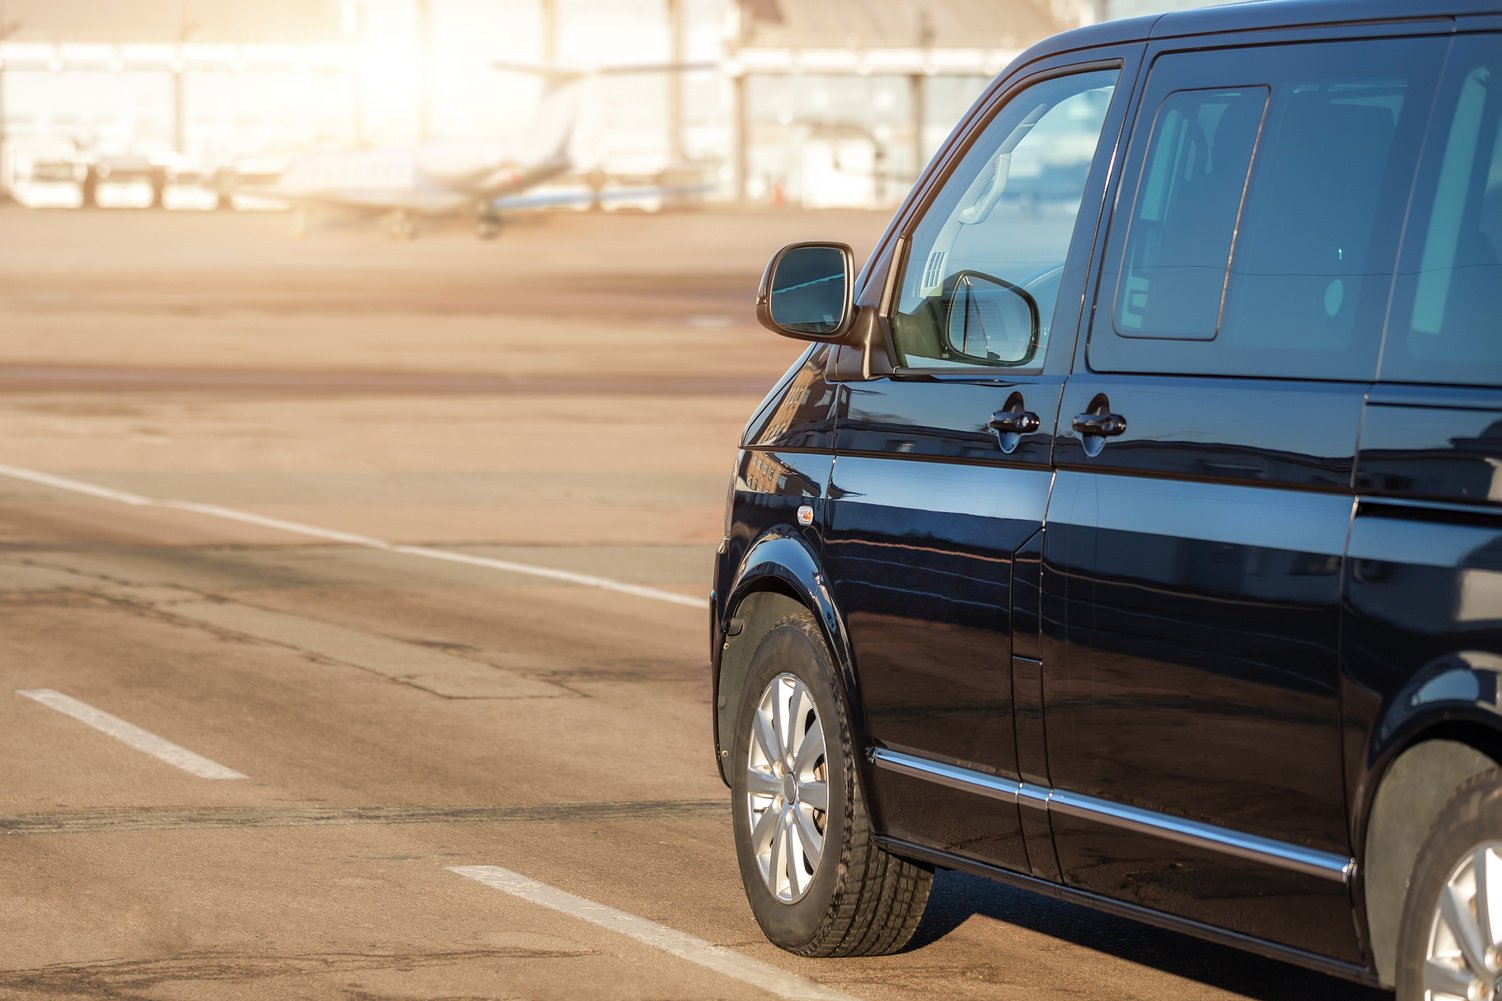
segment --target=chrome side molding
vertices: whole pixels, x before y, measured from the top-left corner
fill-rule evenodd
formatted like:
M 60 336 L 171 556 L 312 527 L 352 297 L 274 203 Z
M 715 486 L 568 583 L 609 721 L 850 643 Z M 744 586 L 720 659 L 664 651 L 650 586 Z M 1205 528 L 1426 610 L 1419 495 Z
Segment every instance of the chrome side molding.
M 1176 817 L 1083 794 L 1041 786 L 880 748 L 868 751 L 868 759 L 879 768 L 968 792 L 1096 822 L 1292 871 L 1349 884 L 1356 869 L 1355 859 L 1209 824 Z

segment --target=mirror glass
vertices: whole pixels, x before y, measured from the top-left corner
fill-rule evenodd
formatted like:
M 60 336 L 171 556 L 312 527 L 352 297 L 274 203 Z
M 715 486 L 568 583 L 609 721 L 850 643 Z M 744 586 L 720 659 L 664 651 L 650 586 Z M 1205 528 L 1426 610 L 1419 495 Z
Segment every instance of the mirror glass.
M 948 308 L 946 357 L 960 356 L 993 365 L 1016 366 L 1029 364 L 1037 353 L 1040 328 L 1037 303 L 1027 291 L 1004 280 L 966 270 L 955 276 L 948 297 Z
M 816 335 L 834 334 L 842 324 L 848 298 L 847 267 L 844 254 L 838 247 L 806 246 L 787 250 L 779 260 L 772 278 L 768 307 L 771 318 L 778 325 L 791 331 Z

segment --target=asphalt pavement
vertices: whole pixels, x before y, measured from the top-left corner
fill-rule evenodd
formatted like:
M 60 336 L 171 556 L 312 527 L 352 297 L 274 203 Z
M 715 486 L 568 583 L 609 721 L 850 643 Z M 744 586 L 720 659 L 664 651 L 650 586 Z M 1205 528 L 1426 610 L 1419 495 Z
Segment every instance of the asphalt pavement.
M 4 210 L 0 223 L 0 677 L 0 998 L 679 999 L 1374 999 L 1382 996 L 1299 969 L 953 873 L 941 874 L 916 942 L 900 956 L 803 961 L 767 944 L 744 902 L 710 736 L 705 594 L 737 437 L 753 406 L 800 349 L 754 327 L 750 298 L 766 256 L 791 239 L 840 239 L 869 250 L 886 221 L 877 213 L 568 214 L 523 218 L 492 243 L 459 228 L 392 243 L 375 228 L 330 224 L 294 241 L 281 215 Z

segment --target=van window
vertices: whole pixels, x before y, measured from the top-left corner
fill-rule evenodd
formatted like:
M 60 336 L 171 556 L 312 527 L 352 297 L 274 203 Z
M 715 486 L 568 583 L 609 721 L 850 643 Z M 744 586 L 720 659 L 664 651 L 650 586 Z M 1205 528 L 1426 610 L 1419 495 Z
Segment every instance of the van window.
M 1142 153 L 1130 156 L 1100 289 L 1114 298 L 1108 330 L 1099 318 L 1089 346 L 1090 365 L 1100 371 L 1368 380 L 1374 377 L 1402 217 L 1445 44 L 1444 39 L 1407 39 L 1292 45 L 1166 56 L 1155 62 L 1143 106 L 1155 108 Z M 1205 88 L 1218 80 L 1235 86 Z
M 1182 91 L 1169 95 L 1160 107 L 1148 150 L 1137 205 L 1131 223 L 1116 306 L 1116 329 L 1121 336 L 1210 339 L 1217 333 L 1232 245 L 1257 136 L 1267 103 L 1267 87 L 1210 91 Z
M 1080 204 L 1118 73 L 1113 69 L 1052 78 L 1038 83 L 1013 96 L 966 152 L 911 235 L 891 319 L 894 340 L 902 366 L 931 369 L 993 367 L 1022 372 L 1041 369 L 1062 274 Z
M 1381 372 L 1383 380 L 1502 386 L 1502 36 L 1488 35 L 1458 39 L 1440 94 L 1426 163 L 1414 194 L 1414 215 L 1405 242 Z

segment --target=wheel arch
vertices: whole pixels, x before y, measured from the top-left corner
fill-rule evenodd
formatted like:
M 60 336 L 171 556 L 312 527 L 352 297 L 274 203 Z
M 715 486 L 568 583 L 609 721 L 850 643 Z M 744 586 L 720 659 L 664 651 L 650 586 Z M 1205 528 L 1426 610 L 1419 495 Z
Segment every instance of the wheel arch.
M 722 608 L 718 631 L 723 638 L 714 673 L 715 751 L 721 777 L 729 785 L 728 761 L 734 716 L 758 637 L 776 620 L 799 610 L 813 615 L 831 655 L 854 735 L 863 732 L 863 714 L 844 622 L 834 603 L 813 550 L 801 536 L 789 530 L 773 530 L 751 545 L 742 559 Z
M 1382 984 L 1391 988 L 1395 980 L 1398 937 L 1404 901 L 1415 864 L 1436 817 L 1457 788 L 1479 773 L 1502 766 L 1502 727 L 1495 715 L 1471 706 L 1433 706 L 1422 716 L 1408 716 L 1401 737 L 1388 742 L 1371 774 L 1375 774 L 1358 844 L 1362 847 L 1356 881 L 1360 908 L 1364 916 L 1373 963 Z

